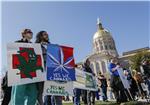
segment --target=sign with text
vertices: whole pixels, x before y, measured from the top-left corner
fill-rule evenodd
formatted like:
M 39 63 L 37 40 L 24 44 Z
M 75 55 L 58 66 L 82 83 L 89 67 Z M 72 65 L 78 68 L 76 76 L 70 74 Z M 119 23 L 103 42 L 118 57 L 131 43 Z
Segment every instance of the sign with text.
M 121 80 L 123 84 L 124 88 L 129 89 L 130 87 L 129 83 L 125 76 L 122 68 L 118 68 L 117 70 L 119 74 Z
M 98 90 L 95 77 L 91 74 L 83 71 L 83 70 L 76 69 L 76 81 L 74 81 L 74 88 L 77 88 L 87 90 L 97 91 Z
M 62 81 L 64 82 L 58 81 L 46 81 L 44 84 L 44 95 L 48 95 L 63 96 L 69 96 L 67 95 L 72 96 L 73 96 L 73 82 L 66 82 Z
M 64 46 L 61 46 L 53 44 L 49 44 L 47 48 L 47 61 L 46 65 L 47 69 L 47 80 L 62 81 L 74 81 L 76 80 L 75 76 L 75 72 L 74 65 L 75 65 L 74 61 L 73 52 L 73 48 Z

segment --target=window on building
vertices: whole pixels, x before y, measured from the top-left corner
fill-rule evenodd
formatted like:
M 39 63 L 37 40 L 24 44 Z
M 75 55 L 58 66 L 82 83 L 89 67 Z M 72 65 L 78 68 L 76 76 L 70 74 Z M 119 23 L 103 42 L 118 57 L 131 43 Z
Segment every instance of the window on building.
M 103 50 L 103 46 L 101 44 L 101 50 Z
M 112 51 L 113 49 L 111 45 L 110 44 L 109 47 Z
M 102 68 L 102 72 L 105 73 L 106 73 L 106 66 L 104 61 L 101 62 Z
M 100 66 L 98 62 L 96 62 L 96 69 L 97 75 L 100 71 Z
M 90 66 L 92 70 L 93 72 L 94 70 L 94 66 L 93 62 Z
M 105 44 L 105 49 L 108 50 L 107 44 L 106 46 Z
M 99 45 L 102 45 L 102 43 L 99 39 Z

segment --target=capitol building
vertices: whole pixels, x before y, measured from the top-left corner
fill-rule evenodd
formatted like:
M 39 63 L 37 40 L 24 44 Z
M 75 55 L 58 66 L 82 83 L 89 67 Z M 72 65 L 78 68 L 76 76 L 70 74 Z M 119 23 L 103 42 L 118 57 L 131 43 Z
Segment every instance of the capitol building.
M 122 56 L 119 56 L 116 48 L 115 42 L 112 35 L 111 34 L 108 30 L 104 28 L 100 20 L 101 19 L 97 19 L 97 30 L 93 36 L 93 49 L 92 54 L 91 54 L 84 59 L 89 59 L 91 63 L 90 67 L 97 76 L 100 72 L 105 75 L 109 74 L 108 65 L 110 61 L 110 59 L 115 57 L 116 58 L 120 61 L 119 62 L 126 64 L 126 65 L 129 64 L 129 60 L 128 59 L 129 57 L 134 55 L 135 54 L 140 51 L 146 50 L 150 51 L 149 47 L 141 48 L 142 49 L 137 49 L 132 51 L 124 52 Z M 83 62 L 77 64 L 79 68 L 83 68 L 82 67 Z
M 108 71 L 108 67 L 109 61 L 112 57 L 116 57 L 116 58 L 118 57 L 118 53 L 115 45 L 115 42 L 111 34 L 108 30 L 104 28 L 100 20 L 101 19 L 97 19 L 97 30 L 93 37 L 93 53 L 87 57 L 90 61 L 91 63 L 91 67 L 94 72 L 97 75 L 100 71 L 103 75 L 104 74 Z

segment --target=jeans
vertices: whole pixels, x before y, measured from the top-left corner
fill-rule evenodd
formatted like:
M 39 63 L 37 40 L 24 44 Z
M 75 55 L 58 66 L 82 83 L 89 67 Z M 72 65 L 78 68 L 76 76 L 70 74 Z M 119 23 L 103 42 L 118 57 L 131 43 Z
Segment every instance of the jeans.
M 103 97 L 103 101 L 106 101 L 107 99 L 107 87 L 103 87 L 105 86 L 101 87 L 102 89 L 103 96 L 101 97 Z
M 74 105 L 80 105 L 80 101 L 81 89 L 74 89 Z

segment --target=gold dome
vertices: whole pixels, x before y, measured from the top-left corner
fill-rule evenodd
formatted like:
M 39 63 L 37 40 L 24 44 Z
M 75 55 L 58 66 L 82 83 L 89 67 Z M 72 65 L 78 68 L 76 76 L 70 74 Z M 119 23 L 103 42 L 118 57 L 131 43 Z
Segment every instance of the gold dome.
M 111 33 L 109 31 L 102 27 L 102 23 L 100 22 L 99 17 L 97 23 L 98 28 L 96 33 L 94 34 L 93 39 L 93 46 L 94 50 L 93 48 L 94 53 L 103 53 L 107 55 L 108 54 L 115 56 L 118 56 L 117 49 L 116 51 L 115 43 L 112 36 L 111 37 Z
M 97 32 L 94 34 L 93 39 L 94 40 L 95 40 L 101 37 L 111 37 L 111 35 L 109 31 L 103 28 L 102 23 L 101 23 L 99 18 L 98 17 L 97 22 L 98 29 Z
M 95 40 L 102 37 L 111 37 L 110 32 L 108 30 L 104 29 L 98 29 L 98 31 L 94 34 L 93 39 Z

